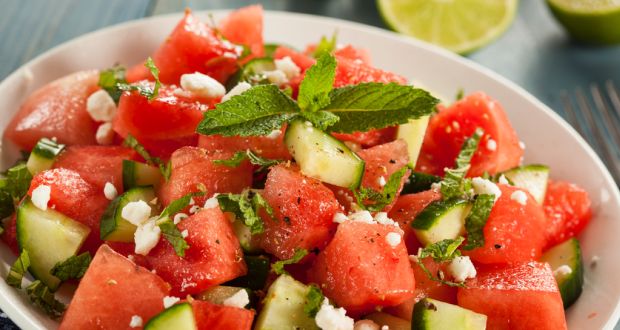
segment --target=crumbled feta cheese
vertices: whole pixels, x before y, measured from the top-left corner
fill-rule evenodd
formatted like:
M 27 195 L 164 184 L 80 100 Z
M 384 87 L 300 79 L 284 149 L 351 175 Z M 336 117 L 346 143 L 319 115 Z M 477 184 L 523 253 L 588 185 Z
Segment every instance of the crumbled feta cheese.
M 436 182 L 431 184 L 431 190 L 435 191 L 437 192 L 441 190 L 441 184 L 440 182 Z
M 374 223 L 373 217 L 372 216 L 370 212 L 366 210 L 361 210 L 363 211 L 358 211 L 351 214 L 349 214 L 349 218 L 351 221 L 355 221 L 367 223 L 371 224 Z
M 194 214 L 198 212 L 200 210 L 200 206 L 196 205 L 194 205 L 189 209 L 189 213 L 192 214 Z
M 243 308 L 250 303 L 249 298 L 247 291 L 245 289 L 241 289 L 231 296 L 223 300 L 222 304 L 226 306 L 228 306 L 242 308 Z
M 390 330 L 388 325 L 383 325 L 381 328 L 381 330 Z
M 524 142 L 520 141 L 519 142 L 519 147 L 523 150 L 527 149 L 526 148 L 526 146 Z
M 187 204 L 191 205 L 195 205 L 196 203 L 194 199 L 192 198 L 194 197 L 190 197 L 189 203 Z
M 95 135 L 96 142 L 100 145 L 109 145 L 113 143 L 114 137 L 114 131 L 113 131 L 111 122 L 108 122 L 101 124 L 98 128 Z
M 378 183 L 381 187 L 385 186 L 387 182 L 386 181 L 386 180 L 384 176 L 380 176 L 378 179 Z
M 133 224 L 137 226 L 144 223 L 149 219 L 151 212 L 151 207 L 144 201 L 140 200 L 138 201 L 130 202 L 122 208 L 121 214 L 122 218 Z
M 117 281 L 113 279 L 109 279 L 107 282 L 108 285 L 117 285 L 118 283 Z
M 527 195 L 524 191 L 520 190 L 515 190 L 511 195 L 511 200 L 515 201 L 522 205 L 526 205 L 527 203 Z
M 501 191 L 498 186 L 494 183 L 486 179 L 480 177 L 472 178 L 472 183 L 474 190 L 476 194 L 494 194 L 495 198 L 495 202 L 501 195 Z
M 354 323 L 354 330 L 380 330 L 380 326 L 373 321 L 371 320 L 366 319 L 364 320 L 360 320 Z
M 44 211 L 47 210 L 51 192 L 51 187 L 47 185 L 40 185 L 32 191 L 31 200 L 34 205 L 38 208 Z
M 338 212 L 334 214 L 333 218 L 333 222 L 338 223 L 342 223 L 348 220 L 348 217 L 344 214 L 340 212 Z
M 166 309 L 172 306 L 181 300 L 180 299 L 180 298 L 172 296 L 165 296 L 163 299 L 163 304 L 165 309 Z
M 402 237 L 401 236 L 399 233 L 393 232 L 391 232 L 386 235 L 386 240 L 389 245 L 393 247 L 394 247 L 398 246 L 401 242 Z
M 354 320 L 350 317 L 346 316 L 346 310 L 343 308 L 335 308 L 329 304 L 329 300 L 325 298 L 322 303 L 321 307 L 315 317 L 316 324 L 323 330 L 353 330 L 354 326 Z
M 283 72 L 289 80 L 290 79 L 300 75 L 301 71 L 301 70 L 292 60 L 289 56 L 287 56 L 280 59 L 276 59 L 274 62 L 277 70 L 279 70 Z
M 203 208 L 207 209 L 219 207 L 219 203 L 217 198 L 218 194 L 217 193 L 205 201 Z
M 223 97 L 226 93 L 226 89 L 221 83 L 209 76 L 199 72 L 197 72 L 190 74 L 183 74 L 180 79 L 180 83 L 181 87 L 185 90 L 193 93 L 193 94 L 207 98 L 218 98 Z
M 572 273 L 572 269 L 570 266 L 566 265 L 562 265 L 553 271 L 554 278 L 555 277 L 560 276 L 566 276 Z
M 507 179 L 504 174 L 501 174 L 498 180 L 498 183 L 503 184 L 509 185 L 510 184 L 508 180 Z
M 183 220 L 189 217 L 186 213 L 177 213 L 173 218 L 173 222 L 175 225 L 180 223 Z
M 475 278 L 477 274 L 476 270 L 473 264 L 468 256 L 459 256 L 454 258 L 448 266 L 448 270 L 451 274 L 456 282 L 463 282 L 469 278 Z
M 411 262 L 417 263 L 419 260 L 418 256 L 416 255 L 409 255 L 409 258 Z
M 117 197 L 118 192 L 117 191 L 117 190 L 113 184 L 109 182 L 106 182 L 104 186 L 104 193 L 105 197 L 109 200 L 112 200 Z
M 135 247 L 135 251 L 133 251 L 137 254 L 146 255 L 156 246 L 160 239 L 161 231 L 158 225 L 156 224 L 154 219 L 151 220 L 138 226 L 134 234 Z
M 288 79 L 286 75 L 283 71 L 279 70 L 275 70 L 273 71 L 267 71 L 263 72 L 263 73 L 268 80 L 272 83 L 276 85 L 282 85 L 288 83 Z
M 492 151 L 496 151 L 497 147 L 497 145 L 496 141 L 492 139 L 488 139 L 486 146 L 487 150 Z
M 86 109 L 89 114 L 94 121 L 104 122 L 108 122 L 112 120 L 116 112 L 116 105 L 114 101 L 110 95 L 104 90 L 98 90 L 89 96 L 87 100 Z
M 222 102 L 228 101 L 229 100 L 234 96 L 240 95 L 244 92 L 248 90 L 252 87 L 252 85 L 246 82 L 240 82 L 222 97 Z
M 281 130 L 277 129 L 275 130 L 274 130 L 269 134 L 266 137 L 273 140 L 274 139 L 276 139 L 281 136 L 282 132 Z
M 185 238 L 188 236 L 188 230 L 186 229 L 182 231 L 181 234 L 182 237 Z
M 590 267 L 592 268 L 596 267 L 596 266 L 600 260 L 600 257 L 596 255 L 594 255 L 591 259 L 590 263 Z
M 143 323 L 143 321 L 141 317 L 137 315 L 133 315 L 129 324 L 130 327 L 133 328 L 137 328 L 142 327 Z

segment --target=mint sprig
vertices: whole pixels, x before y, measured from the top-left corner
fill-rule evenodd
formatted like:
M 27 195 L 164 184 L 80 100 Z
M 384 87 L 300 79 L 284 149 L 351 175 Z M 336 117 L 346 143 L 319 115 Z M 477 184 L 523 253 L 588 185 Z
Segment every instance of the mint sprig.
M 408 166 L 405 166 L 394 173 L 389 177 L 381 192 L 377 191 L 371 188 L 363 187 L 353 191 L 354 195 L 359 206 L 369 211 L 373 212 L 380 211 L 392 202 L 398 194 L 402 179 L 408 170 Z
M 98 85 L 109 94 L 117 105 L 118 105 L 120 98 L 122 94 L 123 90 L 118 87 L 118 85 L 127 85 L 126 76 L 126 71 L 124 67 L 120 66 L 116 66 L 109 69 L 101 71 L 99 75 Z
M 336 67 L 336 59 L 328 53 L 323 53 L 318 59 L 316 63 L 306 71 L 306 75 L 299 88 L 298 105 L 303 111 L 314 112 L 327 106 L 331 102 L 329 94 L 332 90 L 335 79 Z
M 60 317 L 65 312 L 66 306 L 55 298 L 54 294 L 50 288 L 44 284 L 39 280 L 34 280 L 26 289 L 27 294 L 33 304 L 41 308 L 51 317 L 55 319 Z
M 26 163 L 20 162 L 0 175 L 0 218 L 4 218 L 9 216 L 14 212 L 15 207 L 26 194 L 30 186 L 32 176 L 27 167 Z
M 18 289 L 21 289 L 22 283 L 23 278 L 27 271 L 30 266 L 30 260 L 28 252 L 26 249 L 22 249 L 19 256 L 10 269 L 6 279 L 7 284 Z
M 337 32 L 335 31 L 330 39 L 325 36 L 322 36 L 313 53 L 313 57 L 318 58 L 323 54 L 326 53 L 330 53 L 334 51 L 336 47 L 337 43 Z
M 440 187 L 442 195 L 444 200 L 459 197 L 466 195 L 471 186 L 470 180 L 464 178 L 470 167 L 470 163 L 473 156 L 478 147 L 480 140 L 484 133 L 483 129 L 477 128 L 473 135 L 465 140 L 455 162 L 455 168 L 445 170 L 445 176 Z
M 151 57 L 149 57 L 146 61 L 144 65 L 149 70 L 155 81 L 153 88 L 148 85 L 144 84 L 129 84 L 125 82 L 121 81 L 117 82 L 116 88 L 122 91 L 136 91 L 140 94 L 145 97 L 150 101 L 154 99 L 158 96 L 159 90 L 161 86 L 161 83 L 159 79 L 159 71 Z
M 263 197 L 257 192 L 249 190 L 245 190 L 240 194 L 234 194 L 230 193 L 226 194 L 219 194 L 217 197 L 220 208 L 223 212 L 231 212 L 250 229 L 251 234 L 261 234 L 264 230 L 264 223 L 259 213 L 260 209 L 264 209 L 269 216 L 273 218 L 274 216 L 274 210 Z
M 291 258 L 275 262 L 271 265 L 271 269 L 276 275 L 289 274 L 284 268 L 285 265 L 295 264 L 302 260 L 306 256 L 310 253 L 307 249 L 295 248 L 294 254 Z

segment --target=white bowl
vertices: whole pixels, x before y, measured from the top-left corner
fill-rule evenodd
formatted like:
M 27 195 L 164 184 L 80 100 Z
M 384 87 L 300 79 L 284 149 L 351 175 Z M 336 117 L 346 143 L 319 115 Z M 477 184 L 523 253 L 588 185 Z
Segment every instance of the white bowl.
M 403 75 L 442 96 L 453 96 L 460 87 L 469 92 L 481 90 L 499 100 L 506 110 L 520 137 L 527 144 L 525 161 L 551 165 L 553 178 L 571 181 L 585 188 L 593 201 L 594 219 L 580 238 L 586 265 L 585 284 L 582 296 L 566 313 L 570 329 L 612 329 L 620 317 L 620 282 L 614 277 L 620 275 L 620 251 L 616 243 L 620 234 L 620 194 L 609 173 L 594 152 L 578 134 L 554 112 L 521 88 L 483 67 L 431 45 L 376 28 L 336 19 L 281 12 L 265 12 L 265 39 L 270 42 L 279 42 L 301 47 L 337 30 L 339 42 L 348 43 L 367 48 L 377 66 Z M 35 89 L 52 80 L 78 70 L 109 67 L 117 63 L 132 65 L 146 58 L 165 38 L 183 15 L 178 14 L 148 18 L 122 24 L 85 35 L 48 51 L 23 66 L 0 84 L 0 130 L 3 130 L 24 99 Z M 35 309 L 22 294 L 0 281 L 0 307 L 18 325 L 25 329 L 57 328 L 57 323 Z M 5 245 L 0 246 L 0 273 L 4 278 L 15 258 Z M 17 154 L 5 142 L 2 151 L 3 168 L 7 167 Z M 600 259 L 595 268 L 588 266 L 595 255 Z M 228 11 L 214 11 L 215 18 L 221 18 Z M 205 20 L 206 13 L 196 13 Z

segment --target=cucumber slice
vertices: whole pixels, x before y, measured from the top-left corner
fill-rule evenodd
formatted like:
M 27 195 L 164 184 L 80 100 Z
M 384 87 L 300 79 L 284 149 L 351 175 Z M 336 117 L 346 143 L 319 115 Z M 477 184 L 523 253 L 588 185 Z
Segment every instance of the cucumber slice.
M 411 223 L 413 229 L 416 236 L 421 243 L 426 246 L 440 241 L 446 239 L 455 239 L 464 234 L 465 230 L 464 226 L 466 217 L 471 209 L 471 202 L 461 199 L 453 199 L 446 201 L 442 200 L 431 203 L 425 209 L 421 211 Z
M 123 187 L 125 191 L 127 191 L 134 187 L 145 186 L 150 186 L 157 187 L 160 185 L 162 177 L 161 171 L 157 167 L 142 163 L 130 160 L 122 160 Z
M 60 153 L 64 150 L 65 146 L 64 144 L 59 144 L 55 141 L 47 138 L 41 138 L 37 143 L 33 149 L 29 157 L 26 165 L 29 171 L 33 176 L 41 172 L 52 168 L 53 164 Z
M 183 303 L 177 304 L 161 312 L 148 321 L 144 327 L 145 330 L 167 330 L 171 329 L 180 330 L 198 330 L 191 305 L 186 302 Z
M 221 286 L 216 286 L 209 289 L 201 293 L 197 297 L 198 299 L 211 302 L 215 304 L 221 305 L 228 298 L 239 292 L 241 290 L 245 290 L 248 292 L 248 296 L 252 296 L 252 291 L 244 288 L 219 285 Z
M 151 216 L 155 216 L 159 211 L 158 205 L 153 205 L 149 203 L 156 197 L 153 187 L 136 187 L 129 190 L 116 198 L 109 204 L 102 217 L 100 224 L 100 235 L 101 239 L 106 241 L 125 242 L 129 243 L 134 242 L 134 234 L 137 227 L 122 217 L 122 210 L 128 203 L 142 200 L 146 202 L 151 206 Z
M 269 57 L 263 57 L 261 58 L 255 58 L 246 63 L 243 67 L 227 80 L 226 85 L 227 92 L 233 88 L 240 82 L 244 81 L 253 85 L 269 83 L 266 77 L 262 73 L 266 71 L 274 71 L 276 68 L 273 58 Z
M 269 289 L 265 298 L 263 308 L 256 322 L 255 330 L 282 329 L 303 329 L 310 330 L 319 329 L 313 318 L 309 317 L 304 311 L 304 307 L 306 303 L 306 296 L 309 290 L 309 286 L 307 286 L 287 275 L 280 275 L 273 283 Z
M 535 199 L 540 205 L 544 202 L 550 171 L 549 167 L 544 165 L 533 164 L 531 165 L 527 165 L 514 168 L 502 173 L 514 186 L 527 190 Z
M 397 135 L 397 139 L 402 139 L 406 142 L 408 146 L 409 164 L 413 167 L 415 167 L 421 148 L 424 137 L 429 120 L 429 116 L 424 116 L 417 119 L 411 119 L 407 124 L 403 124 L 398 126 Z
M 17 239 L 20 250 L 27 249 L 31 264 L 29 270 L 34 277 L 40 280 L 52 290 L 56 290 L 61 281 L 50 273 L 51 269 L 59 262 L 64 261 L 78 252 L 90 232 L 88 227 L 60 213 L 49 208 L 45 211 L 38 208 L 27 197 L 20 205 L 17 210 L 17 219 L 16 223 Z
M 328 134 L 300 120 L 296 120 L 290 123 L 286 131 L 284 139 L 289 151 L 296 161 L 304 174 L 324 182 L 338 186 L 349 188 L 353 190 L 359 187 L 364 173 L 365 163 L 360 157 L 348 148 L 345 144 Z
M 280 44 L 270 43 L 265 43 L 263 47 L 265 56 L 268 57 L 273 57 L 274 54 L 277 48 L 281 46 Z
M 380 327 L 387 326 L 389 330 L 411 330 L 411 322 L 408 321 L 383 312 L 376 312 L 363 317 L 373 321 Z
M 258 256 L 244 256 L 244 259 L 248 268 L 247 274 L 227 282 L 226 285 L 238 287 L 245 287 L 254 290 L 260 290 L 264 289 L 270 270 L 270 259 L 266 256 L 260 255 Z
M 262 253 L 262 249 L 260 248 L 258 240 L 254 239 L 249 228 L 241 221 L 237 218 L 232 224 L 234 232 L 238 239 L 241 246 L 245 253 L 254 254 Z
M 424 298 L 414 305 L 412 317 L 412 329 L 427 330 L 457 329 L 466 330 L 482 330 L 486 329 L 487 316 L 461 307 L 428 298 Z
M 402 190 L 401 194 L 412 194 L 424 191 L 431 189 L 432 184 L 440 182 L 442 179 L 441 177 L 429 174 L 418 172 L 412 172 L 408 179 L 405 183 Z
M 566 309 L 575 302 L 581 294 L 584 282 L 584 269 L 580 245 L 578 239 L 572 238 L 562 243 L 557 245 L 545 252 L 541 258 L 541 261 L 549 263 L 552 269 L 560 291 L 564 306 Z M 556 271 L 563 266 L 570 266 L 571 272 L 567 273 L 560 271 Z

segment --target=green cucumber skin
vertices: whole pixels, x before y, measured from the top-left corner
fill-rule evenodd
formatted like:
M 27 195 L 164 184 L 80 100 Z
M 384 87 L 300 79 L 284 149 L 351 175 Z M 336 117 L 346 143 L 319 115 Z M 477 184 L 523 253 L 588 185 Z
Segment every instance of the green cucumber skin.
M 43 138 L 37 142 L 31 153 L 36 155 L 42 158 L 50 159 L 54 159 L 64 150 L 65 146 L 64 144 L 59 144 L 51 139 Z
M 412 194 L 421 192 L 426 191 L 431 189 L 432 184 L 439 183 L 442 179 L 441 177 L 433 175 L 420 172 L 412 172 L 408 179 L 403 187 L 401 194 Z
M 156 187 L 160 184 L 161 176 L 159 169 L 153 166 L 131 160 L 123 160 L 122 164 L 123 186 L 125 192 L 133 188 L 151 186 Z
M 120 212 L 118 209 L 121 199 L 117 197 L 110 203 L 104 212 L 101 219 L 100 224 L 100 237 L 102 240 L 106 240 L 106 238 L 116 230 L 117 226 L 115 217 L 117 213 L 117 211 Z
M 572 268 L 572 273 L 566 276 L 565 278 L 558 281 L 558 285 L 565 309 L 569 307 L 578 299 L 582 292 L 584 281 L 584 271 L 583 258 L 579 242 L 576 238 L 572 238 L 553 247 L 544 253 L 540 260 L 550 263 L 553 271 L 562 265 L 566 265 Z M 565 260 L 561 261 L 553 258 L 552 254 L 555 252 L 562 253 L 564 249 L 572 253 L 572 255 L 567 255 Z
M 134 186 L 136 181 L 136 163 L 135 161 L 127 160 L 123 160 L 122 163 L 122 167 L 123 187 L 126 192 L 128 190 Z
M 544 201 L 550 170 L 548 166 L 540 164 L 530 164 L 513 168 L 501 173 L 497 174 L 495 180 L 496 181 L 503 175 L 511 185 L 528 190 L 537 201 L 541 205 Z M 531 180 L 523 182 L 522 177 L 520 181 L 518 176 L 526 175 L 528 173 L 541 174 L 547 178 L 543 181 L 541 176 L 533 177 L 527 176 L 526 178 Z M 540 189 L 540 194 L 536 191 L 532 191 L 532 187 Z M 531 185 L 532 182 L 540 184 Z M 532 180 L 534 179 L 540 179 L 538 180 Z
M 446 329 L 479 330 L 484 330 L 486 327 L 487 316 L 458 306 L 429 298 L 424 298 L 416 303 L 412 313 L 411 330 L 442 330 Z M 437 324 L 438 320 L 441 325 Z
M 248 288 L 255 291 L 264 289 L 265 287 L 270 270 L 270 259 L 266 256 L 262 255 L 256 256 L 249 256 L 245 255 L 244 259 L 248 268 L 247 274 L 232 280 L 222 285 Z
M 440 200 L 433 202 L 421 211 L 411 223 L 411 227 L 418 230 L 427 230 L 433 227 L 438 219 L 442 218 L 442 216 L 451 210 L 455 207 L 468 204 L 468 201 L 463 199 L 458 199 L 456 200 Z
M 144 326 L 144 330 L 166 330 L 170 329 L 187 330 L 193 330 L 197 329 L 196 322 L 193 314 L 193 310 L 190 304 L 186 302 L 180 303 L 170 307 L 161 312 L 149 320 Z M 180 315 L 181 319 L 178 319 Z
M 114 199 L 105 210 L 100 222 L 100 239 L 105 240 L 127 242 L 133 242 L 133 232 L 130 238 L 124 239 L 111 236 L 116 234 L 120 227 L 124 226 L 127 228 L 132 228 L 135 232 L 135 226 L 123 219 L 121 215 L 123 207 L 132 201 L 142 200 L 148 203 L 152 199 L 156 197 L 153 189 L 150 185 L 149 187 L 136 187 L 129 190 Z M 158 211 L 155 206 L 151 205 L 152 209 L 152 215 Z

